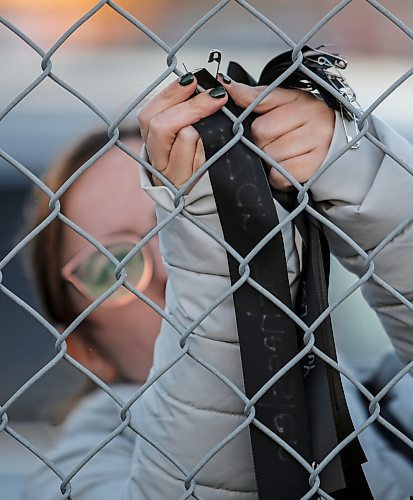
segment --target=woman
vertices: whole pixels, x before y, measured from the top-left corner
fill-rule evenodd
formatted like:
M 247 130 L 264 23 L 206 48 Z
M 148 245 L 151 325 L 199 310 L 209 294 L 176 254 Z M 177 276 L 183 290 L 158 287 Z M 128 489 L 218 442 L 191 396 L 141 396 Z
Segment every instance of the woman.
M 118 148 L 112 148 L 81 175 L 60 199 L 61 213 L 121 258 L 156 225 L 153 203 L 140 188 L 139 177 L 135 161 Z M 114 381 L 120 378 L 143 383 L 146 379 L 151 363 L 154 340 L 159 332 L 161 318 L 153 309 L 122 287 L 89 315 L 67 339 L 69 352 L 77 352 L 76 358 L 85 356 L 86 365 L 97 375 L 108 381 Z M 40 295 L 51 320 L 63 330 L 73 322 L 75 318 L 115 281 L 111 272 L 113 265 L 97 251 L 95 247 L 56 217 L 39 235 L 34 241 L 32 252 L 33 268 Z M 163 309 L 164 303 L 164 290 L 166 279 L 156 237 L 154 237 L 131 262 L 128 266 L 132 274 L 128 279 L 134 279 L 147 296 Z M 55 191 L 108 142 L 107 134 L 103 131 L 88 136 L 72 148 L 64 158 L 50 168 L 44 180 L 51 190 Z M 47 217 L 50 212 L 48 197 L 36 190 L 37 201 L 33 217 L 33 225 L 37 225 Z M 138 131 L 129 130 L 121 136 L 127 145 L 136 151 L 140 146 Z M 135 334 L 136 325 L 140 325 L 140 337 Z M 146 274 L 143 281 L 139 275 L 145 270 Z M 115 328 L 118 336 L 112 335 Z
M 152 363 L 154 341 L 159 332 L 161 317 L 150 307 L 123 287 L 91 312 L 66 339 L 68 354 L 112 387 L 125 402 L 146 379 Z M 153 201 L 142 191 L 136 162 L 115 146 L 83 173 L 60 199 L 62 213 L 105 246 L 120 260 L 156 225 Z M 49 320 L 63 332 L 78 315 L 115 282 L 113 265 L 91 244 L 56 218 L 32 242 L 32 268 L 39 293 Z M 120 423 L 119 406 L 102 391 L 96 391 L 82 399 L 66 420 L 60 440 L 52 455 L 58 467 L 66 474 L 95 446 Z M 135 435 L 132 431 L 125 431 L 104 449 L 73 480 L 73 498 L 114 498 L 125 484 L 128 476 Z M 166 278 L 156 236 L 126 265 L 129 282 L 160 307 L 164 308 L 164 291 Z M 106 130 L 87 135 L 69 149 L 66 155 L 50 167 L 43 179 L 53 193 L 88 160 L 101 150 L 109 141 Z M 44 466 L 33 474 L 33 482 L 23 498 L 59 498 L 60 480 Z M 50 214 L 49 197 L 35 189 L 31 225 L 36 226 Z M 139 152 L 142 145 L 138 129 L 121 130 L 121 140 L 135 152 Z
M 226 386 L 192 358 L 186 355 L 161 377 L 144 395 L 136 406 L 139 428 L 173 455 L 186 470 L 190 470 L 212 447 L 243 421 L 243 404 Z M 340 120 L 320 101 L 298 91 L 274 91 L 261 106 L 260 120 L 255 127 L 255 141 L 265 149 L 303 182 L 315 172 L 325 158 L 344 144 L 345 139 Z M 202 144 L 189 125 L 221 108 L 226 103 L 226 95 L 221 88 L 209 95 L 202 93 L 185 106 L 194 90 L 196 82 L 192 75 L 186 75 L 179 84 L 174 82 L 147 104 L 139 115 L 143 135 L 152 164 L 161 171 L 176 185 L 180 185 L 204 162 Z M 184 218 L 178 215 L 160 234 L 162 251 L 169 277 L 166 299 L 168 309 L 176 321 L 177 329 L 182 331 L 228 286 L 229 280 L 224 250 Z M 101 472 L 113 479 L 113 466 L 106 457 L 81 486 L 81 476 L 95 460 L 101 460 L 99 453 L 73 480 L 73 487 L 79 481 L 76 499 L 113 498 L 148 499 L 179 498 L 185 491 L 184 474 L 141 439 L 137 439 L 132 465 L 125 466 L 115 489 L 105 491 Z M 196 477 L 196 493 L 206 498 L 256 498 L 248 436 L 245 431 L 204 467 Z M 349 192 L 343 183 L 349 175 L 354 180 L 353 161 L 349 161 L 349 154 L 338 161 L 317 182 L 312 193 L 323 210 L 335 222 L 349 217 L 336 207 L 343 201 L 354 219 L 358 200 L 364 200 L 362 195 L 372 187 L 368 181 L 374 179 L 388 160 L 367 141 L 363 141 L 360 150 L 353 152 L 365 167 L 362 181 L 355 192 Z M 201 323 L 190 338 L 190 351 L 215 366 L 242 389 L 242 380 L 232 302 L 229 298 Z M 194 217 L 221 233 L 208 176 L 204 175 L 185 197 L 186 208 Z M 164 323 L 155 354 L 153 373 L 180 356 L 179 335 L 168 323 Z M 154 177 L 150 178 L 142 171 L 145 190 L 156 200 L 159 221 L 174 207 L 173 194 Z M 283 233 L 288 261 L 290 282 L 293 288 L 297 272 L 297 256 L 292 237 L 292 228 L 287 226 Z M 244 106 L 254 98 L 257 90 L 222 81 L 237 103 Z M 409 146 L 376 120 L 381 140 L 399 141 L 392 145 L 399 154 L 410 155 Z M 277 187 L 287 187 L 281 178 L 274 176 L 270 178 Z M 71 449 L 71 466 L 78 462 L 80 453 Z M 383 214 L 377 214 L 370 227 L 377 229 Z M 293 159 L 305 155 L 304 170 L 296 170 L 304 164 Z M 90 413 L 96 424 L 105 419 L 95 418 L 96 408 Z M 286 124 L 287 129 L 274 130 L 274 125 Z M 358 260 L 343 251 L 342 255 L 352 261 Z M 39 489 L 33 482 L 32 491 L 46 491 Z M 344 202 L 350 194 L 354 199 Z M 88 212 L 81 210 L 81 218 Z M 333 248 L 339 254 L 337 243 Z M 59 459 L 64 455 L 61 448 Z M 59 498 L 55 495 L 44 498 Z
M 181 357 L 180 333 L 164 322 L 155 350 L 153 374 L 160 372 L 169 364 L 179 359 L 146 393 L 139 408 L 141 430 L 171 454 L 179 465 L 173 463 L 144 441 L 137 445 L 132 472 L 131 498 L 183 498 L 188 489 L 201 497 L 211 499 L 256 499 L 256 489 L 247 427 L 214 455 L 205 459 L 231 432 L 239 431 L 246 418 L 243 413 L 244 403 L 231 387 L 204 366 L 210 365 L 242 391 L 243 383 L 232 299 L 227 299 L 195 327 L 185 346 L 192 356 Z M 336 160 L 312 186 L 312 195 L 319 211 L 349 236 L 366 252 L 374 250 L 413 210 L 413 177 L 392 158 L 366 139 L 361 139 L 359 149 L 350 150 Z M 201 118 L 210 115 L 226 104 L 228 92 L 237 104 L 244 108 L 252 102 L 263 89 L 240 84 L 221 77 L 222 86 L 192 97 L 197 83 L 193 75 L 185 75 L 179 84 L 175 81 L 141 109 L 139 119 L 148 157 L 155 168 L 177 186 L 182 185 L 205 160 L 198 134 L 191 126 Z M 346 145 L 346 133 L 339 113 L 334 114 L 324 103 L 300 91 L 276 89 L 254 109 L 258 116 L 252 126 L 253 141 L 301 182 L 307 181 L 320 167 Z M 177 216 L 159 236 L 168 276 L 166 302 L 171 313 L 185 331 L 230 285 L 224 249 L 182 216 Z M 406 362 L 413 360 L 413 344 L 411 336 L 412 311 L 378 281 L 368 280 L 363 288 L 364 296 L 378 314 L 390 337 L 399 356 Z M 378 277 L 409 299 L 413 296 L 413 278 L 408 260 L 413 242 L 413 229 L 411 223 L 374 257 L 375 271 Z M 222 236 L 208 175 L 206 173 L 186 196 L 185 207 L 188 212 Z M 370 132 L 407 165 L 413 165 L 413 146 L 373 116 L 369 122 Z M 347 268 L 361 276 L 365 273 L 364 260 L 351 246 L 332 231 L 326 231 L 332 251 Z M 143 173 L 143 186 L 157 204 L 158 222 L 163 220 L 175 209 L 174 194 L 154 177 L 153 182 Z M 297 254 L 290 227 L 286 226 L 283 233 L 292 293 L 298 271 Z M 276 189 L 288 189 L 289 183 L 278 173 L 272 170 L 269 181 Z M 194 482 L 186 481 L 192 470 L 196 473 Z M 181 443 L 191 443 L 190 453 Z M 277 205 L 280 219 L 284 211 Z

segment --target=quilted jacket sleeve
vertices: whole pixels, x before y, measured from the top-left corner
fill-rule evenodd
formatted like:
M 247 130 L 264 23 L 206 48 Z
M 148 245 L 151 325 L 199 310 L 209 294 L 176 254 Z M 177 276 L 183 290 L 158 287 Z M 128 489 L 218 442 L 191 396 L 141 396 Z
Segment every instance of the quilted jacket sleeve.
M 390 156 L 374 145 L 367 139 L 363 138 L 359 149 L 348 151 L 328 168 L 313 185 L 312 192 L 319 211 L 329 220 L 351 237 L 369 256 L 382 241 L 389 234 L 401 223 L 413 215 L 413 175 Z M 392 342 L 398 356 L 406 363 L 413 359 L 413 312 L 393 295 L 371 278 L 362 288 L 364 296 L 370 305 L 377 313 Z M 373 259 L 375 272 L 378 276 L 406 298 L 411 303 L 413 299 L 413 224 L 409 222 Z M 376 117 L 372 117 L 368 130 L 387 147 L 413 171 L 413 145 Z M 332 231 L 327 230 L 327 235 L 332 251 L 346 268 L 360 277 L 365 271 L 364 260 L 359 254 Z M 327 160 L 345 144 L 345 136 L 339 115 L 337 113 L 335 133 Z
M 65 476 L 69 475 L 72 471 L 92 449 L 102 442 L 121 423 L 119 406 L 104 392 L 99 389 L 84 398 L 72 412 L 64 423 L 57 443 L 53 450 L 44 451 L 48 457 Z M 75 500 L 121 500 L 128 481 L 136 436 L 134 432 L 127 427 L 93 457 L 71 480 L 72 494 L 71 498 Z M 33 473 L 29 479 L 21 500 L 58 500 L 63 498 L 60 489 L 61 480 L 45 465 L 41 464 Z M 119 384 L 113 386 L 113 390 L 126 402 L 139 387 L 131 384 Z
M 218 298 L 230 288 L 230 281 L 226 253 L 221 245 L 180 213 L 160 231 L 159 239 L 168 277 L 166 292 L 167 313 L 172 317 L 176 327 L 164 321 L 156 343 L 152 376 L 160 373 L 169 364 L 176 361 L 144 394 L 140 403 L 138 417 L 142 432 L 156 442 L 178 462 L 174 464 L 151 445 L 141 439 L 137 444 L 129 493 L 130 498 L 149 499 L 180 498 L 186 491 L 183 478 L 219 443 L 245 421 L 242 400 L 219 378 L 223 376 L 243 391 L 243 384 L 240 355 L 232 296 L 223 301 L 198 324 L 191 326 Z M 256 500 L 256 492 L 248 429 L 244 429 L 241 434 L 221 450 L 197 473 L 195 493 L 203 498 L 221 500 Z M 223 236 L 208 175 L 204 175 L 185 198 L 186 210 L 200 223 L 205 225 L 219 237 Z M 174 209 L 172 192 L 165 187 L 153 187 L 146 174 L 142 170 L 143 187 L 156 202 L 158 222 L 162 222 Z M 290 226 L 284 232 L 288 257 L 290 283 L 294 282 L 297 272 L 297 257 Z M 180 334 L 190 327 L 193 333 L 187 338 L 186 348 L 188 353 L 182 356 L 183 350 L 179 345 Z M 220 375 L 206 369 L 205 364 L 212 366 Z
M 198 324 L 193 323 L 231 286 L 225 252 L 220 244 L 179 213 L 160 233 L 160 242 L 168 277 L 166 295 L 167 311 L 175 323 L 164 322 L 156 346 L 152 376 L 163 373 L 147 391 L 141 401 L 139 419 L 143 434 L 151 439 L 152 444 L 140 439 L 135 450 L 129 496 L 144 499 L 179 498 L 187 491 L 183 480 L 222 440 L 243 423 L 242 402 L 222 379 L 222 375 L 243 390 L 240 356 L 232 298 L 227 298 Z M 351 237 L 369 254 L 398 224 L 413 212 L 413 177 L 379 149 L 364 138 L 358 150 L 350 150 L 323 173 L 313 186 L 313 197 L 321 213 Z M 195 494 L 208 499 L 239 499 L 256 500 L 256 492 L 248 431 L 247 428 L 202 466 L 196 476 Z M 410 311 L 379 285 L 371 280 L 363 288 L 366 298 L 379 315 L 400 356 L 406 360 L 413 359 L 413 349 L 409 337 Z M 411 301 L 413 283 L 409 263 L 412 229 L 410 225 L 374 258 L 376 274 Z M 222 233 L 208 175 L 204 175 L 185 198 L 186 209 L 198 222 L 206 225 L 221 238 Z M 371 132 L 408 164 L 413 164 L 413 147 L 376 118 L 372 118 Z M 364 260 L 332 231 L 327 233 L 333 252 L 350 271 L 363 275 Z M 175 209 L 172 194 L 166 187 L 153 187 L 142 169 L 143 186 L 156 203 L 158 221 L 162 222 Z M 297 273 L 297 259 L 291 227 L 287 227 L 284 234 L 289 271 L 290 284 L 294 284 Z M 336 114 L 336 126 L 328 158 L 335 154 L 346 142 L 340 118 Z M 183 355 L 179 344 L 180 334 L 189 328 L 193 331 L 187 341 L 188 354 Z M 207 370 L 205 365 L 213 366 L 219 374 Z

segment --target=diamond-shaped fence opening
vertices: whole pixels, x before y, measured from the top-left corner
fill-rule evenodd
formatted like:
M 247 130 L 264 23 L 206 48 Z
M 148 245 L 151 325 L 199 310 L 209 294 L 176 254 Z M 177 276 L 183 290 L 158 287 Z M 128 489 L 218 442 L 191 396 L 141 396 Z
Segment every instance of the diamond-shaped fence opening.
M 320 32 L 355 4 L 350 0 L 338 2 L 298 40 L 245 0 L 216 1 L 172 46 L 122 6 L 110 0 L 100 0 L 45 50 L 8 19 L 0 18 L 3 29 L 31 49 L 41 65 L 37 76 L 0 111 L 0 121 L 6 122 L 45 82 L 55 85 L 95 118 L 104 130 L 90 155 L 79 156 L 77 164 L 59 184 L 53 184 L 53 176 L 43 181 L 39 174 L 1 148 L 0 155 L 7 166 L 37 190 L 37 201 L 46 207 L 41 220 L 19 237 L 0 259 L 0 291 L 5 298 L 41 327 L 50 344 L 41 368 L 27 375 L 19 387 L 2 402 L 0 430 L 38 458 L 41 467 L 26 491 L 27 498 L 42 498 L 49 487 L 51 498 L 113 498 L 114 490 L 119 498 L 299 498 L 281 488 L 281 473 L 274 469 L 274 495 L 264 491 L 260 457 L 263 438 L 271 450 L 268 460 L 294 471 L 284 484 L 296 483 L 294 475 L 305 474 L 306 490 L 301 490 L 300 498 L 336 498 L 331 477 L 346 477 L 347 488 L 354 479 L 347 473 L 330 472 L 339 463 L 362 462 L 356 451 L 358 441 L 372 429 L 408 463 L 413 449 L 412 428 L 392 407 L 395 391 L 409 380 L 413 356 L 412 340 L 413 294 L 408 257 L 412 244 L 413 147 L 371 114 L 412 76 L 413 68 L 407 70 L 364 110 L 357 103 L 342 75 L 328 81 L 304 62 L 306 50 Z M 235 7 L 291 51 L 291 60 L 274 80 L 237 116 L 229 106 L 221 114 L 232 129 L 223 142 L 224 129 L 206 130 L 219 135 L 206 162 L 178 188 L 136 146 L 139 136 L 124 138 L 124 123 L 173 75 L 182 76 L 180 55 L 199 32 L 220 17 L 225 9 Z M 113 16 L 165 53 L 165 65 L 159 74 L 111 117 L 89 94 L 74 87 L 54 69 L 54 60 L 66 44 L 103 12 Z M 255 144 L 248 132 L 256 108 L 273 90 L 284 86 L 298 69 L 313 94 L 336 102 L 336 130 L 342 129 L 343 141 L 335 133 L 327 161 L 306 181 L 300 183 L 283 163 Z M 76 188 L 100 170 L 105 175 L 103 160 L 116 151 L 141 170 L 146 188 L 156 200 L 158 220 L 121 250 L 80 225 L 65 204 Z M 37 238 L 54 231 L 56 245 L 68 244 L 63 235 L 69 231 L 95 258 L 94 266 L 87 270 L 89 277 L 100 272 L 98 265 L 111 269 L 112 282 L 107 287 L 82 290 L 88 301 L 67 310 L 61 321 L 46 315 L 39 306 L 22 299 L 20 291 L 8 285 L 8 271 Z M 126 374 L 95 370 L 78 361 L 75 348 L 80 329 L 96 320 L 96 310 L 102 304 L 108 306 L 117 294 L 135 300 L 136 307 L 163 324 L 149 378 L 138 388 L 127 390 L 112 383 Z M 106 431 L 82 442 L 74 419 L 66 429 L 67 450 L 44 451 L 15 429 L 9 415 L 39 380 L 52 376 L 63 361 L 100 388 L 99 395 L 82 406 L 104 422 Z M 230 203 L 223 210 L 213 181 L 222 228 L 219 223 L 206 173 L 213 179 L 214 165 L 232 164 L 237 151 L 243 151 L 243 159 L 260 158 L 272 173 L 287 178 L 294 192 L 293 205 L 268 229 L 257 228 L 259 240 L 251 240 L 242 251 L 231 243 L 224 222 Z M 297 289 L 299 256 L 290 249 L 297 277 L 290 280 L 292 294 L 304 298 L 301 312 L 270 283 L 274 264 L 268 259 L 268 277 L 257 274 L 257 259 L 279 242 L 293 240 L 309 254 L 308 220 L 326 236 L 333 254 L 359 278 L 328 303 L 322 302 L 316 316 L 309 315 L 308 283 L 316 272 L 317 260 Z M 336 359 L 333 348 L 323 349 L 318 341 L 333 312 L 361 291 L 377 314 L 404 365 L 388 366 L 378 383 L 361 378 Z M 330 394 L 339 394 L 340 379 L 368 409 L 349 432 L 337 431 L 334 444 L 323 444 L 317 459 L 303 451 L 308 441 L 315 450 L 328 432 L 322 424 L 330 406 L 322 408 L 321 383 L 311 390 L 303 378 L 307 393 L 296 396 L 295 377 L 322 365 Z M 272 353 L 265 383 L 252 382 L 262 367 L 245 365 L 246 347 L 241 343 L 244 389 L 237 332 L 256 319 L 245 302 L 241 314 L 239 298 L 245 290 L 261 305 L 272 308 L 260 316 L 257 341 Z M 152 279 L 162 283 L 153 249 L 159 237 L 169 279 L 166 294 L 166 309 L 162 299 L 128 274 L 129 267 L 140 255 Z M 270 316 L 280 318 L 298 331 L 298 350 L 279 359 L 285 331 L 273 329 Z M 375 14 L 382 16 L 406 37 L 412 39 L 413 31 L 384 5 L 374 0 L 365 0 Z M 291 397 L 313 413 L 311 426 L 297 430 Z M 128 462 L 110 463 L 122 439 L 134 444 Z M 286 408 L 274 410 L 269 420 L 262 417 L 270 397 L 281 399 Z M 122 491 L 103 477 L 111 466 L 123 482 Z M 248 227 L 248 206 L 239 193 L 243 224 Z M 317 65 L 327 65 L 331 54 L 319 48 Z M 113 211 L 123 203 L 113 180 Z M 75 286 L 82 286 L 79 268 L 69 276 Z M 104 397 L 111 418 L 98 412 Z M 84 481 L 86 494 L 77 493 L 77 481 Z M 399 480 L 396 471 L 386 470 L 394 484 Z M 137 329 L 142 315 L 129 316 Z M 301 253 L 301 276 L 308 272 Z M 112 169 L 120 179 L 123 170 L 114 164 Z M 88 197 L 99 204 L 98 189 Z M 229 180 L 239 176 L 239 161 Z M 366 494 L 353 485 L 354 496 Z M 117 355 L 107 351 L 101 359 Z M 205 214 L 202 203 L 211 204 Z M 254 204 L 263 204 L 259 194 Z M 336 418 L 344 408 L 335 408 Z

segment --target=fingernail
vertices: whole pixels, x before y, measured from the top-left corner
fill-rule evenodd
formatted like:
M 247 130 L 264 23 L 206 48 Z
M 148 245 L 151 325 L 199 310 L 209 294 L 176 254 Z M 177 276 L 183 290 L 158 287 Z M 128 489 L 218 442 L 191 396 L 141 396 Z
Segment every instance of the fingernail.
M 232 81 L 226 74 L 222 73 L 218 73 L 218 74 L 221 78 L 225 84 L 230 84 Z
M 209 91 L 209 95 L 212 97 L 217 99 L 222 98 L 226 96 L 226 91 L 224 87 L 222 86 L 218 86 Z
M 180 77 L 179 82 L 180 85 L 185 86 L 189 85 L 190 84 L 194 81 L 194 76 L 192 73 L 188 72 Z

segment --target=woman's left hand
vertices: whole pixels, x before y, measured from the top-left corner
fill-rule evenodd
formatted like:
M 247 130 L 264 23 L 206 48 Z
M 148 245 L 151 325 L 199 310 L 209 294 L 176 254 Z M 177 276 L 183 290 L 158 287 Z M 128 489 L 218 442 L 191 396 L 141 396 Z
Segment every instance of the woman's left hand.
M 259 116 L 253 121 L 251 130 L 254 143 L 284 168 L 301 183 L 306 182 L 318 169 L 325 159 L 331 142 L 334 130 L 335 114 L 323 101 L 304 91 L 291 89 L 276 88 L 253 109 Z M 242 108 L 246 108 L 266 87 L 262 86 L 253 87 L 233 81 L 227 85 L 221 77 L 218 78 L 236 103 Z M 272 167 L 269 176 L 269 180 L 274 189 L 287 190 L 291 187 L 291 183 Z

